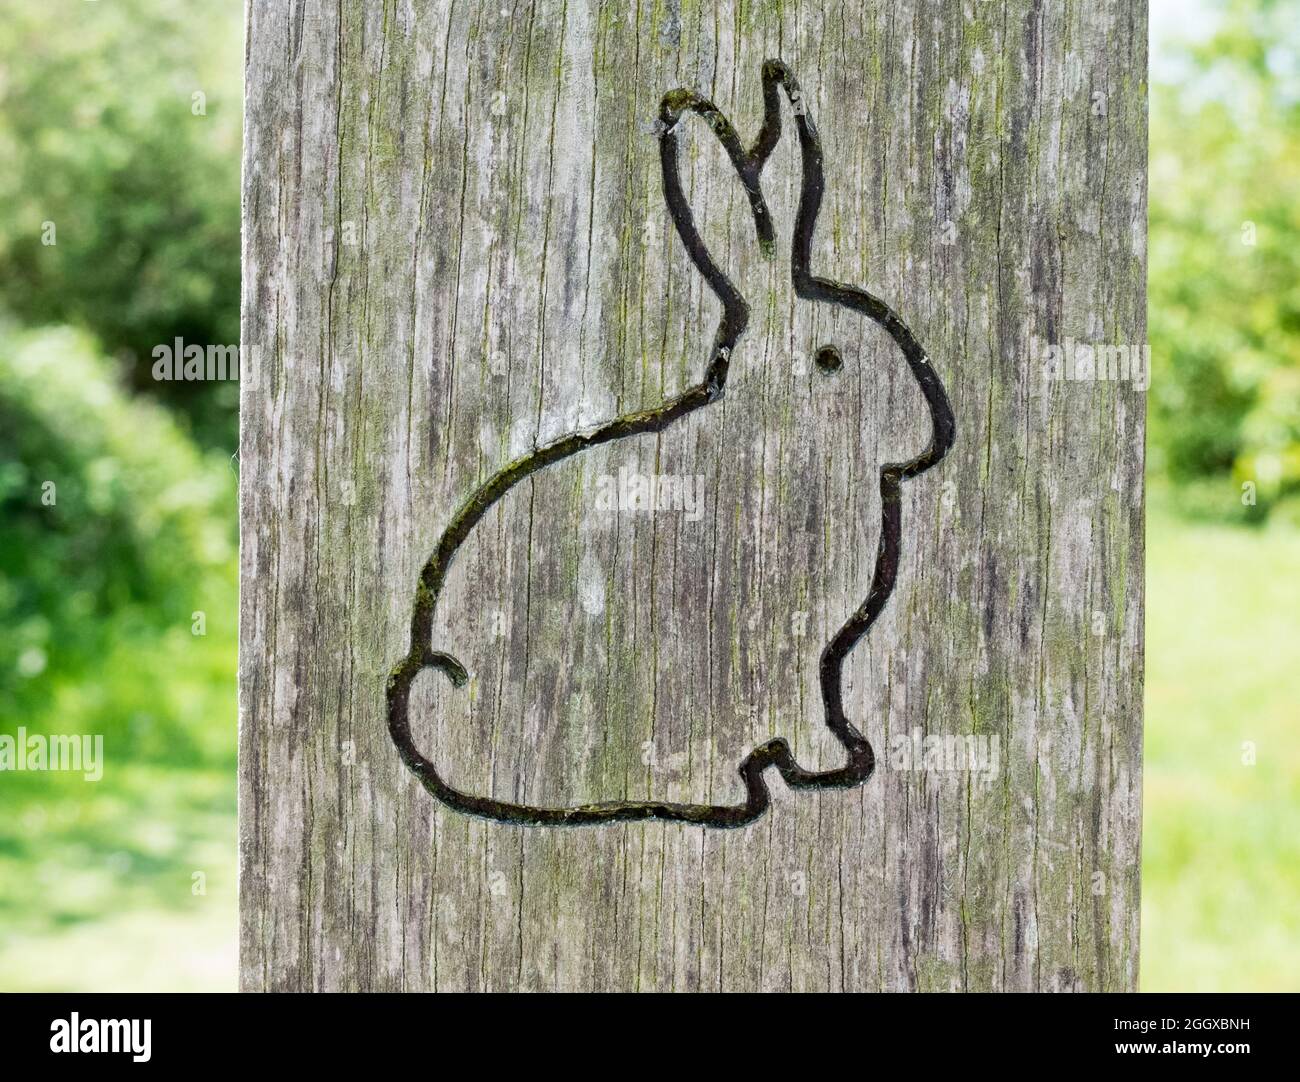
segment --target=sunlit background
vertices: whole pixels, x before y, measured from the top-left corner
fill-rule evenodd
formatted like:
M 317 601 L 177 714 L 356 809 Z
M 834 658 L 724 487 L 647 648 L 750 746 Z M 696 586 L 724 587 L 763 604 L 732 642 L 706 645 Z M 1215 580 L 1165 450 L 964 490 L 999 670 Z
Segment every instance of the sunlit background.
M 0 604 L 0 732 L 103 733 L 112 759 L 100 782 L 52 773 L 0 772 L 0 990 L 233 989 L 236 982 L 235 737 L 237 384 L 154 382 L 151 352 L 158 343 L 238 343 L 242 4 L 193 0 L 115 0 L 97 3 L 0 0 Z M 1152 0 L 1150 327 L 1154 370 L 1150 389 L 1147 686 L 1141 983 L 1145 990 L 1300 990 L 1300 285 L 1300 0 Z

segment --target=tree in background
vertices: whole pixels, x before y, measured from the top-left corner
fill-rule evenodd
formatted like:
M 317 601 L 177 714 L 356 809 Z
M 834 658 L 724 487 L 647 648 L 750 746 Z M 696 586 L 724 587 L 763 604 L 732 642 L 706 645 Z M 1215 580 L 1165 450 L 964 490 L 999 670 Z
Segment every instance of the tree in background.
M 1227 0 L 1213 36 L 1186 48 L 1176 80 L 1154 88 L 1150 188 L 1150 324 L 1155 368 L 1151 389 L 1151 472 L 1180 484 L 1185 507 L 1241 511 L 1240 495 L 1254 496 L 1258 503 L 1245 509 L 1252 518 L 1281 505 L 1295 518 L 1300 490 L 1300 165 L 1300 29 L 1293 4 L 1267 0 Z
M 240 21 L 237 7 L 170 0 L 122 0 L 96 5 L 34 4 L 27 0 L 0 0 L 0 214 L 0 305 L 26 326 L 69 322 L 91 331 L 106 352 L 123 362 L 135 387 L 154 390 L 182 409 L 200 439 L 230 446 L 235 438 L 236 384 L 154 384 L 150 376 L 150 351 L 178 336 L 200 344 L 235 344 L 239 333 L 239 194 L 241 93 Z
M 236 344 L 239 336 L 239 180 L 242 100 L 241 14 L 238 5 L 174 0 L 129 0 L 73 5 L 0 0 L 0 274 L 0 720 L 6 727 L 69 728 L 104 733 L 121 760 L 222 761 L 233 754 L 234 582 L 234 473 L 228 462 L 236 434 L 237 383 L 156 383 L 151 376 L 153 348 L 162 343 Z
M 0 595 L 0 721 L 33 729 L 86 717 L 89 729 L 105 734 L 123 756 L 177 760 L 233 751 L 233 701 L 220 702 L 233 681 L 233 671 L 204 675 L 207 663 L 233 668 L 234 545 L 229 524 L 234 512 L 234 476 L 216 454 L 203 455 L 158 403 L 127 393 L 86 335 L 65 328 L 15 334 L 0 328 Z

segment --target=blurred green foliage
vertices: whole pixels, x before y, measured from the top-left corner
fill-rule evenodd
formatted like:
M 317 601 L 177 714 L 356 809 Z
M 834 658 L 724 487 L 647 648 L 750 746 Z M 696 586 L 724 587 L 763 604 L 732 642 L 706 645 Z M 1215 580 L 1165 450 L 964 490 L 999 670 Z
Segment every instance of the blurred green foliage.
M 104 736 L 104 779 L 88 783 L 80 775 L 6 773 L 0 777 L 0 988 L 233 988 L 236 926 L 234 903 L 237 600 L 235 435 L 238 384 L 154 383 L 151 350 L 180 336 L 190 343 L 226 345 L 238 342 L 242 5 L 231 0 L 119 0 L 90 4 L 0 0 L 0 399 L 0 728 Z
M 1152 88 L 1150 203 L 1150 329 L 1154 367 L 1150 392 L 1150 472 L 1179 485 L 1183 509 L 1256 519 L 1300 492 L 1300 28 L 1295 3 L 1272 0 L 1226 0 L 1213 36 L 1184 46 L 1170 64 L 1177 76 Z M 1241 484 L 1252 481 L 1258 504 L 1242 506 Z
M 240 4 L 189 0 L 117 0 L 96 4 L 0 0 L 0 240 L 0 297 L 5 308 L 27 326 L 69 322 L 91 331 L 108 354 L 131 363 L 134 385 L 169 398 L 204 441 L 233 446 L 238 389 L 232 384 L 152 383 L 149 374 L 151 350 L 177 336 L 203 345 L 239 342 L 241 77 Z
M 191 759 L 205 751 L 229 755 L 232 731 L 215 724 L 220 714 L 195 716 L 175 701 L 204 651 L 200 640 L 225 637 L 233 647 L 233 619 L 227 610 L 234 596 L 235 475 L 216 453 L 202 454 L 159 404 L 126 391 L 85 333 L 63 329 L 24 333 L 0 332 L 0 543 L 0 717 L 37 725 L 42 717 L 92 717 L 91 729 L 125 757 Z M 196 635 L 195 612 L 204 615 Z

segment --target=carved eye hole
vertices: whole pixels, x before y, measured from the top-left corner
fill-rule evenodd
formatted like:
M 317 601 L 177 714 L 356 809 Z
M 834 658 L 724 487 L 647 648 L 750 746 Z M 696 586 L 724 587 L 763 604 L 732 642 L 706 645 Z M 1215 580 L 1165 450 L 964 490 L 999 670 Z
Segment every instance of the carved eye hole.
M 843 362 L 842 354 L 834 345 L 823 345 L 816 353 L 814 359 L 816 365 L 822 373 L 828 375 L 836 373 L 842 368 Z

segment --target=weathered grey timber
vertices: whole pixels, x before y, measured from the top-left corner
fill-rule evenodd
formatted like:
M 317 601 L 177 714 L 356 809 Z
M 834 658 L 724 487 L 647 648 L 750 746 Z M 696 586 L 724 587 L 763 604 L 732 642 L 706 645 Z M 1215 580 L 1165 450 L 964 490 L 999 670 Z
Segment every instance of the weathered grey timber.
M 245 989 L 1129 989 L 1137 979 L 1142 671 L 1143 381 L 1114 368 L 1145 340 L 1146 4 L 851 0 L 811 4 L 343 3 L 249 5 L 244 180 L 244 346 L 241 455 L 241 972 Z M 875 749 L 874 774 L 850 788 L 789 789 L 774 766 L 763 773 L 772 804 L 734 829 L 659 820 L 562 827 L 495 822 L 451 807 L 422 787 L 390 737 L 387 687 L 409 652 L 420 573 L 465 504 L 521 456 L 687 395 L 710 372 L 724 307 L 692 259 L 664 199 L 661 101 L 678 87 L 713 103 L 748 147 L 764 121 L 763 63 L 771 58 L 795 73 L 824 158 L 825 190 L 811 245 L 811 272 L 880 297 L 915 334 L 951 402 L 957 440 L 945 457 L 901 485 L 898 579 L 871 629 L 844 658 L 844 712 Z M 776 244 L 759 244 L 751 197 L 707 118 L 687 111 L 672 128 L 684 193 L 709 254 L 749 307 L 748 323 L 729 351 L 724 394 L 662 428 L 587 446 L 511 484 L 458 543 L 422 645 L 464 665 L 464 687 L 427 668 L 409 681 L 410 741 L 454 790 L 519 807 L 745 805 L 740 762 L 780 738 L 803 769 L 834 774 L 846 754 L 825 723 L 818 666 L 824 647 L 869 594 L 882 531 L 881 468 L 923 453 L 934 419 L 896 338 L 860 312 L 812 301 L 791 282 L 803 163 L 794 109 L 783 99 L 781 135 L 761 173 Z M 619 505 L 654 479 L 657 510 Z

